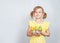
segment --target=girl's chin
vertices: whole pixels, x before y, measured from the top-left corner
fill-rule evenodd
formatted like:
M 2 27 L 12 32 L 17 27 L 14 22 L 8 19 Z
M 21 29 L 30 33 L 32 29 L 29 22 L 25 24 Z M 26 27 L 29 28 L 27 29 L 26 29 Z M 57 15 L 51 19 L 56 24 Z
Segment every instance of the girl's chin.
M 40 17 L 36 17 L 36 19 L 40 19 Z
M 41 18 L 37 18 L 35 19 L 39 19 Z

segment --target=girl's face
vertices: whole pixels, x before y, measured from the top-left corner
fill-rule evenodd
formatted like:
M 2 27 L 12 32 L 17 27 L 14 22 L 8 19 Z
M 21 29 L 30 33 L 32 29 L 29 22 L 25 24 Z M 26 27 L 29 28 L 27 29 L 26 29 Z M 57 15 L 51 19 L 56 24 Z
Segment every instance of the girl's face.
M 34 13 L 34 17 L 38 19 L 38 18 L 42 18 L 43 16 L 42 10 L 43 9 L 40 8 L 36 9 Z

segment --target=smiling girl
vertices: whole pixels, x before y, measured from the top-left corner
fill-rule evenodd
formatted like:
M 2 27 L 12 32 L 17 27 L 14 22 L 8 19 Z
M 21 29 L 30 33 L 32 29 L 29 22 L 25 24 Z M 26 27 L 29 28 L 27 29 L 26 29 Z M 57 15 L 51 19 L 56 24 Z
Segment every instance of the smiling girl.
M 31 13 L 31 16 L 33 20 L 30 20 L 28 25 L 27 36 L 30 37 L 30 43 L 46 43 L 46 39 L 45 38 L 46 36 L 50 36 L 49 25 L 50 27 L 50 22 L 46 21 L 45 22 L 45 17 L 46 19 L 47 15 L 44 11 L 44 9 L 40 6 L 36 6 Z M 39 31 L 37 27 L 38 27 L 41 26 L 41 29 Z M 34 20 L 34 18 L 35 18 L 35 19 Z M 34 27 L 36 28 L 33 28 Z

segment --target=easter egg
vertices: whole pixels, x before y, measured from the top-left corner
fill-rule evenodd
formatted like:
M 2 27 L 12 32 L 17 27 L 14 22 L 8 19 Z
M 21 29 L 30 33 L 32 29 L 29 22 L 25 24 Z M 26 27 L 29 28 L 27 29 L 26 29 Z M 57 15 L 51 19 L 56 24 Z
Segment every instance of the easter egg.
M 42 30 L 42 26 L 39 26 L 38 29 L 39 30 L 41 31 Z

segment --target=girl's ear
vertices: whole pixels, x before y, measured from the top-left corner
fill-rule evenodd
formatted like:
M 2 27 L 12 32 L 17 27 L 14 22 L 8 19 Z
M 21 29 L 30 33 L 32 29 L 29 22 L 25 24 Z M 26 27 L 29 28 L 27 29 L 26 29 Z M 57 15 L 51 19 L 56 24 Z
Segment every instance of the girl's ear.
M 44 15 L 44 13 L 41 14 Z
M 33 17 L 35 17 L 34 13 L 33 12 Z
M 42 19 L 44 15 L 44 14 L 43 12 L 42 15 Z
M 33 13 L 32 19 L 36 18 L 35 17 Z

